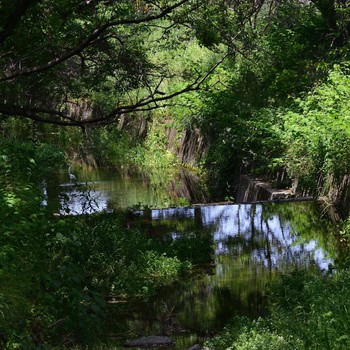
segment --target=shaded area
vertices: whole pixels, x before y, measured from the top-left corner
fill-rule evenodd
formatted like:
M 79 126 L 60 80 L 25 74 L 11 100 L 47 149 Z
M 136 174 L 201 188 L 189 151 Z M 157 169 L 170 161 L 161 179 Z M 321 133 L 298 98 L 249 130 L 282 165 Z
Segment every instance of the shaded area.
M 191 278 L 166 288 L 162 288 L 157 295 L 145 303 L 129 305 L 111 305 L 112 314 L 119 315 L 117 322 L 112 315 L 109 326 L 113 337 L 124 339 L 134 336 L 159 335 L 168 335 L 179 342 L 175 349 L 182 349 L 217 333 L 233 316 L 240 315 L 255 318 L 266 314 L 267 309 L 265 292 L 267 285 L 282 273 L 297 269 L 314 269 L 326 271 L 332 263 L 336 253 L 332 243 L 323 237 L 333 228 L 327 222 L 319 219 L 312 203 L 294 203 L 204 206 L 181 208 L 173 208 L 141 212 L 140 223 L 148 222 L 144 232 L 159 237 L 161 244 L 181 246 L 182 242 L 191 247 L 191 237 L 195 237 L 193 247 L 194 260 L 199 262 Z
M 102 168 L 98 169 L 88 168 L 84 168 L 76 166 L 73 173 L 77 176 L 77 181 L 71 182 L 67 171 L 64 168 L 61 173 L 56 176 L 43 185 L 43 191 L 46 198 L 45 203 L 48 207 L 50 211 L 55 212 L 74 214 L 88 214 L 101 211 L 111 211 L 117 209 L 123 209 L 131 207 L 138 207 L 163 208 L 171 206 L 182 206 L 200 202 L 204 203 L 209 201 L 206 191 L 198 177 L 183 169 L 179 169 L 178 173 L 174 177 L 169 179 L 164 177 L 161 173 L 154 184 L 146 174 L 134 173 L 123 173 L 115 168 Z

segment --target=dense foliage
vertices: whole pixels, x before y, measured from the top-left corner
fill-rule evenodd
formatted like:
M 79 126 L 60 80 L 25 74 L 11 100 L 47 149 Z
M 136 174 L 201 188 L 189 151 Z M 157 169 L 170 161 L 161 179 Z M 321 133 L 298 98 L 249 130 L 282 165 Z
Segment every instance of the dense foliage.
M 294 177 L 298 177 L 316 191 L 318 186 L 324 185 L 319 181 L 321 177 L 325 179 L 339 181 L 349 172 L 350 138 L 349 107 L 350 83 L 347 67 L 336 66 L 330 71 L 327 81 L 317 86 L 305 96 L 296 100 L 293 106 L 288 109 L 280 111 L 280 117 L 284 123 L 280 132 L 283 136 L 283 141 L 286 150 L 284 162 L 287 166 L 289 174 Z
M 190 261 L 197 262 L 197 254 L 187 241 L 168 242 L 165 246 L 156 238 L 149 237 L 136 226 L 132 229 L 127 229 L 124 220 L 126 213 L 114 214 L 104 214 L 76 217 L 70 216 L 53 217 L 42 205 L 43 196 L 41 185 L 49 171 L 57 170 L 58 162 L 64 160 L 57 150 L 45 145 L 35 148 L 24 145 L 7 143 L 2 145 L 0 157 L 1 167 L 0 217 L 1 221 L 0 278 L 0 340 L 2 349 L 27 349 L 71 346 L 76 343 L 95 341 L 105 319 L 107 302 L 113 299 L 123 299 L 132 297 L 145 298 L 153 294 L 158 286 L 170 284 L 190 268 Z M 52 167 L 42 168 L 38 163 L 51 160 Z M 210 250 L 211 242 L 204 237 L 203 243 Z M 187 253 L 180 248 L 185 245 Z M 196 247 L 202 238 L 198 237 Z
M 343 216 L 349 216 L 348 198 L 350 142 L 350 91 L 349 68 L 350 3 L 344 0 L 281 1 L 275 0 L 249 1 L 214 0 L 209 2 L 197 0 L 110 1 L 66 0 L 2 0 L 0 6 L 0 217 L 0 347 L 12 349 L 67 347 L 93 340 L 103 324 L 108 300 L 135 297 L 147 298 L 161 285 L 172 283 L 192 263 L 206 262 L 212 249 L 210 236 L 195 233 L 182 240 L 161 242 L 138 228 L 128 229 L 123 225 L 123 214 L 73 217 L 53 217 L 43 205 L 46 184 L 61 165 L 66 165 L 67 157 L 93 163 L 105 161 L 138 167 L 150 174 L 153 184 L 164 186 L 150 170 L 155 168 L 164 173 L 188 158 L 185 152 L 192 152 L 192 165 L 201 166 L 210 176 L 217 200 L 234 196 L 234 182 L 241 173 L 248 173 L 274 180 L 281 173 L 287 174 L 287 185 L 297 181 L 300 189 L 318 196 L 329 196 L 334 190 L 343 191 Z M 345 258 L 345 271 L 321 278 L 312 274 L 297 273 L 284 277 L 272 288 L 270 318 L 254 322 L 239 318 L 209 345 L 216 349 L 344 349 L 349 347 L 347 298 L 350 284 Z M 348 220 L 341 233 L 342 240 L 349 241 L 350 224 Z M 190 140 L 195 146 L 187 150 Z
M 187 72 L 187 82 L 182 88 L 165 93 L 162 89 L 174 75 L 165 65 L 153 62 L 151 58 L 159 43 L 164 47 L 169 40 L 169 29 L 183 25 L 187 21 L 187 14 L 202 6 L 200 1 L 192 0 L 170 1 L 166 0 L 152 1 L 50 1 L 3 1 L 0 6 L 1 11 L 0 22 L 0 65 L 3 71 L 0 77 L 1 97 L 0 112 L 5 116 L 21 116 L 40 122 L 85 127 L 91 124 L 103 124 L 115 122 L 122 116 L 137 111 L 145 111 L 154 109 L 172 97 L 185 92 L 198 89 L 205 78 L 206 72 Z
M 241 29 L 246 35 L 236 37 L 234 42 L 228 41 L 226 34 L 220 39 L 236 52 L 221 68 L 224 73 L 219 74 L 222 83 L 207 93 L 202 94 L 203 106 L 194 117 L 194 123 L 199 126 L 211 145 L 206 160 L 207 166 L 219 183 L 234 183 L 234 177 L 244 172 L 252 173 L 272 179 L 285 168 L 291 179 L 299 179 L 300 189 L 306 188 L 316 195 L 327 194 L 327 186 L 334 185 L 332 175 L 338 180 L 347 173 L 346 151 L 349 138 L 345 131 L 348 127 L 347 112 L 347 103 L 349 96 L 347 77 L 348 47 L 348 35 L 344 25 L 349 22 L 349 9 L 346 4 L 338 3 L 331 6 L 330 2 L 316 2 L 306 5 L 296 1 L 287 1 L 274 6 L 272 2 L 270 7 L 264 4 L 256 17 Z M 337 33 L 330 29 L 330 17 L 332 11 L 337 14 L 339 28 Z M 323 6 L 330 6 L 328 13 Z
M 231 325 L 227 326 L 221 335 L 208 342 L 209 347 L 216 350 L 275 349 L 347 349 L 349 345 L 349 313 L 348 296 L 350 292 L 349 271 L 338 272 L 335 276 L 325 276 L 321 277 L 317 274 L 300 271 L 296 271 L 288 275 L 284 276 L 271 287 L 270 304 L 271 316 L 266 319 L 261 319 L 254 321 L 244 318 L 236 318 Z

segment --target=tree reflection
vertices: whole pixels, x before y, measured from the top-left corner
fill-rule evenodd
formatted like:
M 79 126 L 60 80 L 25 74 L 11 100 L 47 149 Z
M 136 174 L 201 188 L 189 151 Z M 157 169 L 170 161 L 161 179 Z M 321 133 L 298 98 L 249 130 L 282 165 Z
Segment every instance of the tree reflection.
M 165 300 L 173 309 L 183 327 L 199 334 L 211 334 L 222 327 L 233 315 L 242 315 L 256 317 L 265 313 L 266 309 L 265 293 L 267 284 L 280 274 L 294 269 L 315 268 L 326 271 L 334 256 L 335 249 L 324 238 L 332 227 L 328 224 L 318 222 L 313 203 L 299 203 L 261 204 L 202 206 L 191 208 L 174 208 L 162 210 L 152 210 L 152 225 L 160 235 L 171 237 L 172 242 L 177 240 L 185 242 L 194 232 L 211 235 L 212 239 L 205 244 L 214 244 L 215 253 L 212 258 L 213 272 L 206 266 L 201 275 L 190 281 L 184 282 L 154 299 L 154 305 L 161 304 Z M 194 248 L 199 251 L 205 248 L 199 243 L 200 234 Z

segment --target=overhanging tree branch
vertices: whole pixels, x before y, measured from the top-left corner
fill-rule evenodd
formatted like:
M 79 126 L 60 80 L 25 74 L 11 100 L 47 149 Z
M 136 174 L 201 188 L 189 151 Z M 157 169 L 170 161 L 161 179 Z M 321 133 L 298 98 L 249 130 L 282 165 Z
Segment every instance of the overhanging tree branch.
M 230 54 L 226 54 L 217 62 L 204 74 L 197 77 L 194 81 L 183 88 L 172 93 L 163 95 L 158 90 L 160 85 L 157 85 L 149 95 L 139 99 L 136 103 L 119 106 L 108 113 L 97 117 L 86 119 L 63 112 L 63 111 L 45 108 L 26 106 L 18 106 L 5 103 L 0 104 L 0 113 L 9 116 L 20 116 L 31 119 L 35 121 L 63 126 L 82 126 L 98 124 L 107 124 L 112 123 L 117 120 L 119 116 L 136 112 L 152 110 L 160 107 L 158 104 L 172 99 L 177 96 L 193 91 L 201 90 L 203 84 L 216 69 Z
M 137 18 L 131 18 L 116 20 L 105 23 L 105 24 L 95 28 L 88 37 L 79 44 L 73 48 L 61 55 L 56 57 L 49 61 L 41 65 L 21 69 L 14 72 L 10 72 L 4 76 L 0 78 L 0 82 L 3 82 L 15 79 L 21 77 L 40 73 L 52 68 L 74 56 L 80 53 L 89 46 L 104 33 L 110 28 L 125 25 L 129 25 L 134 24 L 136 25 L 153 21 L 160 19 L 165 17 L 178 8 L 191 0 L 181 0 L 173 5 L 168 7 L 164 9 L 159 13 Z

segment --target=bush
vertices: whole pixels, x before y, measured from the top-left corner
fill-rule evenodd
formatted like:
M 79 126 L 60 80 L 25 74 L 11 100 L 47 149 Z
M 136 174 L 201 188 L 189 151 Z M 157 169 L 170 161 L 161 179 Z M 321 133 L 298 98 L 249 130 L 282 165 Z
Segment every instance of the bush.
M 29 349 L 36 346 L 66 346 L 81 342 L 85 343 L 96 339 L 96 335 L 100 331 L 106 316 L 106 303 L 109 298 L 141 297 L 146 298 L 154 293 L 158 287 L 174 282 L 186 266 L 177 257 L 169 257 L 159 251 L 159 244 L 150 240 L 142 233 L 136 230 L 127 230 L 123 228 L 120 216 L 102 214 L 83 217 L 50 218 L 43 213 L 39 213 L 24 221 L 20 225 L 15 223 L 4 232 L 11 237 L 2 247 L 0 253 L 0 274 L 2 282 L 0 289 L 0 298 L 3 302 L 0 307 L 0 332 L 4 340 L 4 347 L 10 349 L 18 347 Z
M 305 349 L 303 344 L 301 340 L 290 338 L 292 337 L 286 338 L 277 334 L 272 333 L 268 331 L 260 331 L 252 330 L 242 334 L 238 337 L 237 341 L 233 343 L 232 347 L 228 348 L 231 350 L 300 350 Z
M 282 276 L 271 288 L 269 299 L 270 317 L 254 321 L 244 318 L 236 318 L 217 336 L 206 343 L 210 349 L 220 350 L 269 349 L 304 349 L 317 350 L 322 349 L 343 350 L 350 348 L 350 271 L 341 271 L 333 275 L 322 276 L 315 273 L 303 271 L 295 271 L 287 275 Z
M 118 214 L 97 214 L 88 216 L 54 217 L 49 214 L 42 205 L 41 182 L 58 164 L 61 157 L 52 146 L 9 145 L 1 149 L 0 156 L 0 233 L 0 347 L 7 349 L 28 349 L 62 347 L 94 341 L 102 327 L 106 316 L 106 306 L 109 298 L 141 297 L 146 298 L 153 294 L 159 286 L 172 283 L 188 267 L 188 263 L 182 263 L 177 257 L 167 257 L 165 250 L 155 239 L 149 239 L 140 229 L 128 230 L 123 225 L 123 216 Z M 50 163 L 44 160 L 52 156 L 55 161 Z
M 285 335 L 292 335 L 297 337 L 303 341 L 306 349 L 348 349 L 350 346 L 350 337 L 348 336 L 350 329 L 350 273 L 347 271 L 338 272 L 333 276 L 322 276 L 302 271 L 295 271 L 294 273 L 284 276 L 277 284 L 272 287 L 271 302 L 272 320 L 273 327 L 281 332 Z
M 349 172 L 350 143 L 349 108 L 350 86 L 349 69 L 347 65 L 340 66 L 336 65 L 329 73 L 328 81 L 317 86 L 303 98 L 295 100 L 295 107 L 281 111 L 279 116 L 284 122 L 282 133 L 284 143 L 286 147 L 285 162 L 291 176 L 300 179 L 300 184 L 312 189 L 316 192 L 320 190 L 318 181 L 321 175 L 325 178 L 333 177 L 338 180 Z

